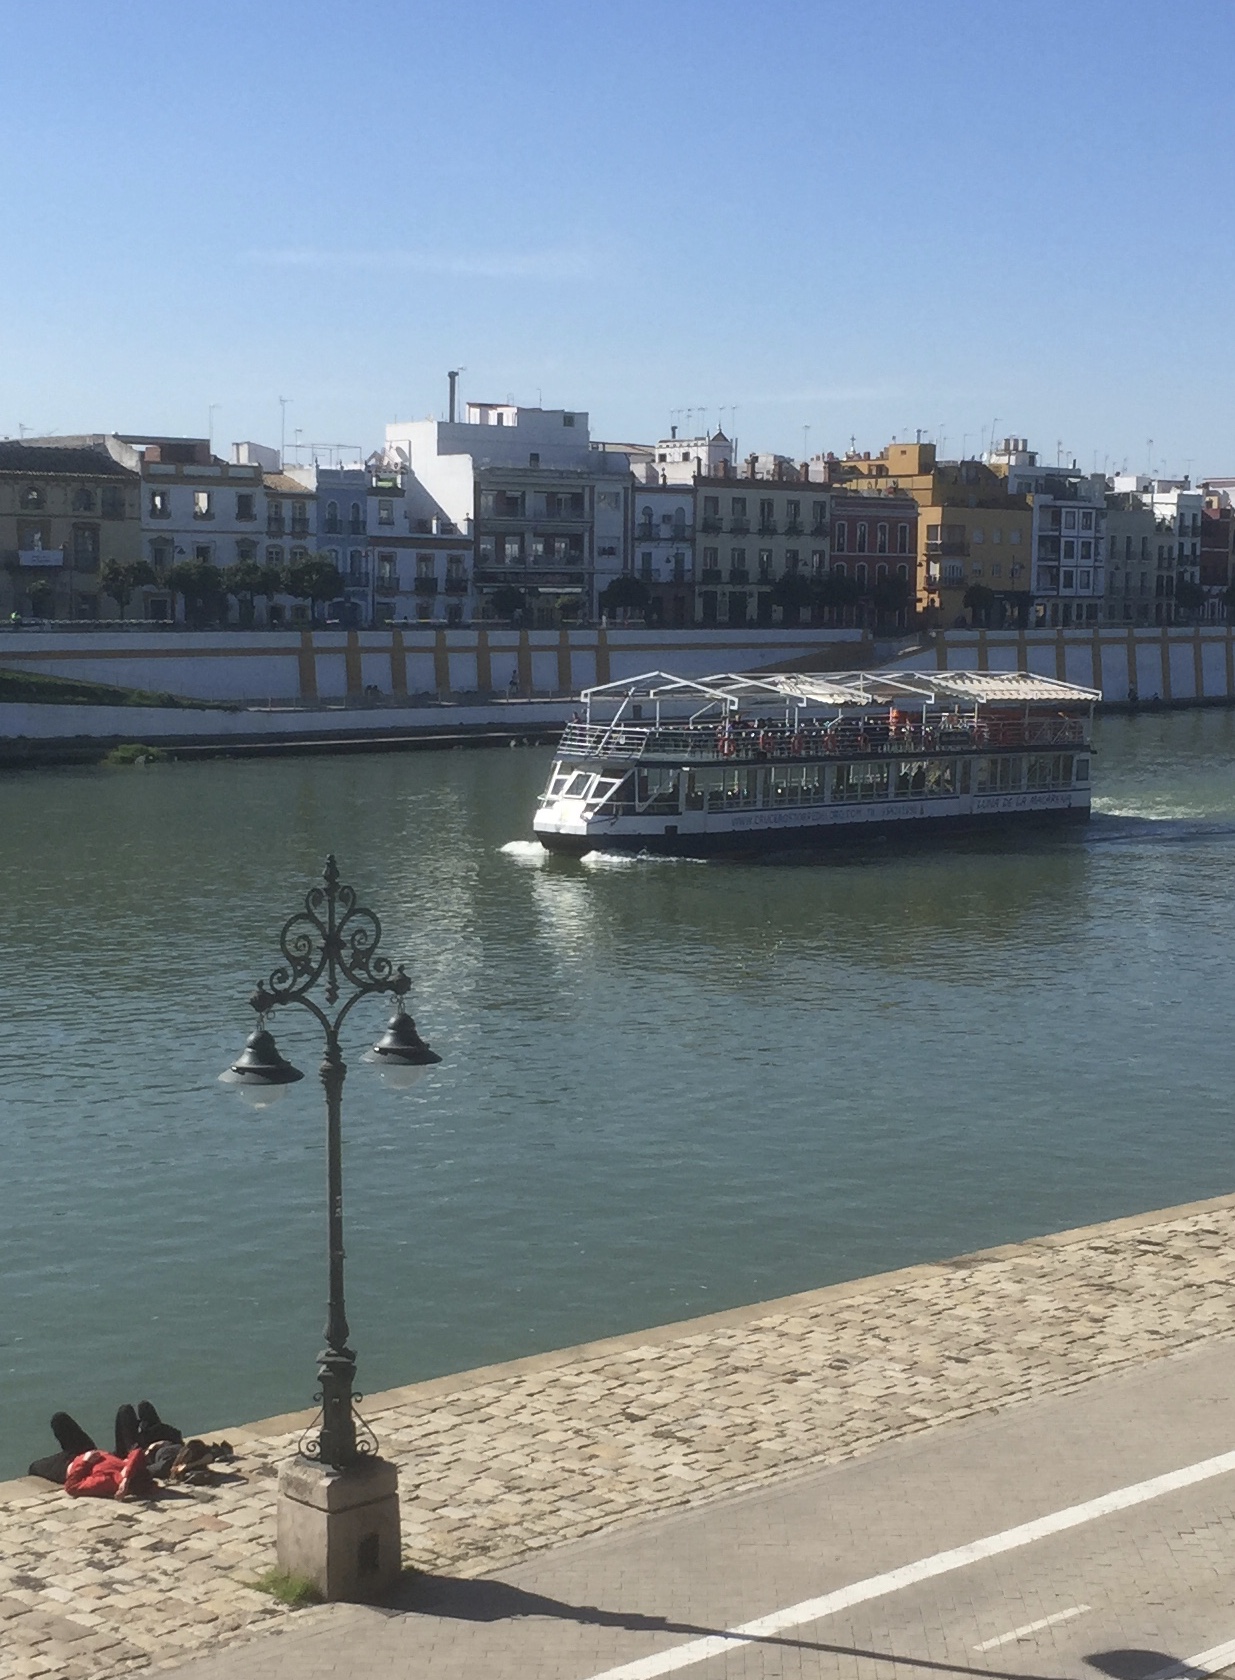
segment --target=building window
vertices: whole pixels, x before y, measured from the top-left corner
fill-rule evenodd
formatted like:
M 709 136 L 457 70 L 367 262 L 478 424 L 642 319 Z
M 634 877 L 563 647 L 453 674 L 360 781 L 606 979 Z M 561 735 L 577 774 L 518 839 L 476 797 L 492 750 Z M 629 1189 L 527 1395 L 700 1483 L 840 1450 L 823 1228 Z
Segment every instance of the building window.
M 378 500 L 378 523 L 382 526 L 392 526 L 394 522 L 393 500 L 384 498 Z
M 326 504 L 324 531 L 328 534 L 339 534 L 341 530 L 338 502 L 331 500 Z
M 885 554 L 889 552 L 888 545 L 888 527 L 886 523 L 880 522 L 877 526 L 877 552 L 881 554 Z
M 706 495 L 703 499 L 703 515 L 706 517 L 719 517 L 719 497 L 714 495 Z
M 150 493 L 149 504 L 149 513 L 152 518 L 163 518 L 170 517 L 170 493 L 162 490 L 155 490 Z
M 236 516 L 238 521 L 252 521 L 255 517 L 255 498 L 253 492 L 237 493 L 236 502 Z
M 104 518 L 115 519 L 125 518 L 125 494 L 123 489 L 117 486 L 105 486 L 101 493 L 101 513 Z
M 834 553 L 844 553 L 847 549 L 847 522 L 841 521 L 836 524 L 833 546 Z
M 1082 539 L 1080 545 L 1080 557 L 1082 561 L 1093 559 L 1093 543 L 1092 539 Z
M 575 416 L 573 413 L 563 414 L 563 425 L 566 427 L 575 427 Z
M 640 557 L 641 572 L 642 576 L 645 580 L 651 580 L 652 576 L 653 556 L 652 551 L 643 551 Z
M 902 523 L 898 526 L 897 537 L 897 554 L 905 554 L 909 553 L 909 542 L 910 528 L 907 523 Z
M 866 521 L 858 522 L 856 533 L 856 552 L 864 554 L 867 550 L 867 537 L 868 529 Z
M 35 485 L 29 485 L 22 489 L 20 496 L 20 506 L 23 511 L 34 511 L 42 509 L 45 504 L 45 498 L 43 490 Z
M 350 509 L 350 534 L 361 534 L 364 530 L 364 523 L 360 503 L 352 502 Z
M 1065 560 L 1075 559 L 1076 543 L 1074 539 L 1064 539 L 1062 546 L 1062 558 Z
M 266 547 L 266 565 L 275 568 L 281 568 L 284 562 L 284 549 L 278 545 Z
M 193 515 L 195 519 L 207 519 L 212 517 L 211 504 L 211 492 L 203 490 L 193 492 Z
M 1081 530 L 1091 531 L 1094 527 L 1094 517 L 1092 512 L 1087 511 L 1082 513 L 1081 518 Z
M 256 561 L 257 546 L 253 539 L 237 539 L 236 548 L 237 562 L 241 564 L 249 564 Z
M 1075 531 L 1077 522 L 1077 516 L 1075 510 L 1066 510 L 1063 515 L 1063 529 Z
M 210 543 L 200 543 L 195 545 L 194 552 L 194 558 L 196 562 L 210 564 L 213 557 L 213 549 Z
M 91 570 L 97 566 L 99 558 L 99 531 L 96 525 L 74 525 L 72 533 L 72 559 L 74 567 L 78 569 Z
M 77 512 L 93 512 L 95 505 L 94 491 L 86 487 L 79 487 L 74 492 L 72 502 L 72 511 Z

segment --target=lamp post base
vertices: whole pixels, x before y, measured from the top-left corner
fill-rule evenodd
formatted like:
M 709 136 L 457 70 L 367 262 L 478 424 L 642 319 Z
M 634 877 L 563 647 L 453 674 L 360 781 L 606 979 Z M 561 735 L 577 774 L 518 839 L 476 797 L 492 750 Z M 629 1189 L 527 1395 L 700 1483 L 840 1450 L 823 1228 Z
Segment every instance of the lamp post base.
M 310 1581 L 326 1601 L 370 1602 L 380 1598 L 398 1579 L 401 1568 L 400 1529 L 397 1468 L 391 1462 L 371 1457 L 342 1472 L 300 1458 L 283 1463 L 279 1472 L 277 1511 L 277 1561 L 281 1571 Z

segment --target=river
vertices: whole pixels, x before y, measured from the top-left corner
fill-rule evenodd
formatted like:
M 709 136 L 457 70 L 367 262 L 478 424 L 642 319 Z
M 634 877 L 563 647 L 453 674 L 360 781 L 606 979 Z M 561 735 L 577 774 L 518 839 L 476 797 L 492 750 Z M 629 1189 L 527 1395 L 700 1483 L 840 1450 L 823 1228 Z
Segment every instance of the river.
M 0 1024 L 0 1477 L 51 1446 L 46 1417 L 64 1407 L 102 1436 L 118 1403 L 148 1397 L 182 1425 L 203 1431 L 310 1403 L 324 1311 L 324 1117 L 314 1077 L 257 1114 L 215 1081 L 249 1031 L 248 991 L 274 964 L 278 931 L 333 850 L 415 980 L 411 1009 L 444 1062 L 411 1093 L 389 1093 L 359 1057 L 385 1018 L 376 1002 L 352 1014 L 345 1105 L 349 1306 L 362 1386 L 371 1390 L 999 1242 L 1229 1190 L 1235 1177 L 1227 991 L 1235 936 L 1235 712 L 1210 711 L 1101 720 L 1096 765 L 1097 815 L 1084 833 L 799 866 L 546 860 L 526 837 L 550 754 L 526 749 L 21 772 L 0 780 L 6 891 Z M 312 1075 L 319 1050 L 304 1020 L 274 1023 L 282 1050 Z

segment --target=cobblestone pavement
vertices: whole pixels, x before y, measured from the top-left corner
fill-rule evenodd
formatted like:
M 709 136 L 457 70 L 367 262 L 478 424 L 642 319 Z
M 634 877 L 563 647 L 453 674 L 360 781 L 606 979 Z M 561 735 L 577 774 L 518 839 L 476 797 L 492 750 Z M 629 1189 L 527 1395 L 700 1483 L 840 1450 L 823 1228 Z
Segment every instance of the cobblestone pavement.
M 939 1424 L 1075 1388 L 1103 1373 L 1138 1365 L 1227 1332 L 1235 1268 L 1235 1196 L 1024 1243 L 370 1397 L 366 1407 L 388 1456 L 400 1463 L 406 1562 L 439 1576 L 476 1577 L 554 1544 L 834 1463 Z M 46 1674 L 72 1680 L 174 1662 L 264 1621 L 298 1620 L 247 1584 L 273 1564 L 275 1471 L 308 1420 L 291 1417 L 227 1433 L 239 1450 L 238 1479 L 141 1506 L 71 1500 L 28 1480 L 0 1487 L 0 1677 Z

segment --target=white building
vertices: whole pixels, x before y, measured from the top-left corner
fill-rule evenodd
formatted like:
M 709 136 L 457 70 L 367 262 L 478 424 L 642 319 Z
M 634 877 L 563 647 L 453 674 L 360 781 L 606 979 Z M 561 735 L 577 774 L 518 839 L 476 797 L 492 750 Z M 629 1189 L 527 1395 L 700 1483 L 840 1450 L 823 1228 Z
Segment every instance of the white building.
M 691 485 L 700 477 L 710 477 L 733 467 L 735 446 L 720 429 L 714 434 L 679 439 L 675 425 L 669 438 L 659 440 L 653 448 L 632 459 L 632 467 L 638 482 L 652 484 Z
M 991 468 L 1007 477 L 1009 496 L 1026 495 L 1032 514 L 1031 539 L 1032 574 L 1031 585 L 1033 624 L 1048 627 L 1095 624 L 1102 618 L 1105 590 L 1106 479 L 1103 474 L 1085 475 L 1076 468 L 1042 466 L 1024 438 L 1008 437 L 984 457 Z
M 528 620 L 544 626 L 568 618 L 592 619 L 599 592 L 626 568 L 631 476 L 628 454 L 591 445 L 586 412 L 524 408 L 513 404 L 467 403 L 464 420 L 397 422 L 386 426 L 386 466 L 411 470 L 450 526 L 472 539 L 475 616 L 481 618 L 507 616 L 494 610 L 493 597 L 500 590 L 521 592 Z

